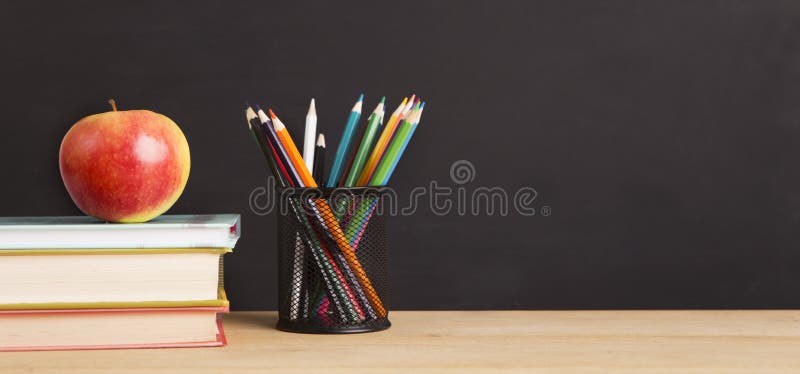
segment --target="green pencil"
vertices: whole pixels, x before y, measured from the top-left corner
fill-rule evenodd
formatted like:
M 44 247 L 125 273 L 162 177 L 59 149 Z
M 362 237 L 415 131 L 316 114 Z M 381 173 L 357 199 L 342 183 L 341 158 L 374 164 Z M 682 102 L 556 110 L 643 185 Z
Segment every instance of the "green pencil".
M 388 177 L 396 163 L 396 159 L 400 157 L 408 138 L 416 125 L 416 119 L 419 115 L 419 103 L 417 103 L 412 110 L 408 117 L 404 119 L 394 135 L 388 148 L 387 149 L 369 183 L 370 186 L 380 186 L 385 184 Z
M 365 131 L 352 164 L 350 168 L 348 176 L 344 184 L 345 187 L 353 187 L 355 184 L 361 172 L 373 143 L 375 136 L 383 121 L 385 97 L 383 97 L 371 115 Z
M 421 104 L 416 104 L 413 109 L 400 126 L 387 149 L 386 153 L 372 178 L 370 182 L 370 186 L 377 186 L 386 185 L 416 128 L 420 120 L 424 102 Z M 358 248 L 361 237 L 372 215 L 376 206 L 377 200 L 377 196 L 369 196 L 360 200 L 349 222 L 347 222 L 344 232 L 351 245 L 354 249 Z

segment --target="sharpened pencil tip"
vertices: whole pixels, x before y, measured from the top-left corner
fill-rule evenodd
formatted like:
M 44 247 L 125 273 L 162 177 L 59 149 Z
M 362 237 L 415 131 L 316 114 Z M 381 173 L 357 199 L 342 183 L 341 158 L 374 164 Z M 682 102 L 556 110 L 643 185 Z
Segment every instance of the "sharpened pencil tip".
M 315 99 L 313 98 L 312 98 L 310 103 L 309 108 L 307 115 L 307 117 L 316 117 Z
M 358 112 L 359 114 L 362 110 L 363 102 L 362 100 L 358 100 L 354 105 L 352 109 L 353 112 Z
M 364 94 L 362 93 L 361 92 L 360 96 L 359 96 L 357 101 L 359 102 L 363 101 L 364 97 Z
M 259 120 L 260 120 L 262 124 L 265 124 L 270 122 L 269 118 L 267 116 L 262 109 L 259 108 L 257 111 Z
M 271 109 L 268 109 L 270 116 L 272 120 L 272 124 L 274 128 L 276 131 L 280 131 L 285 128 L 285 126 L 282 122 L 275 114 Z
M 406 106 L 407 101 L 407 97 L 405 97 L 392 114 L 392 116 L 398 116 L 402 114 Z
M 253 115 L 255 115 L 251 107 L 248 106 L 245 111 L 247 126 L 248 124 L 248 128 L 252 130 L 252 119 L 257 118 Z
M 323 133 L 319 133 L 317 141 L 316 146 L 325 147 L 326 147 L 325 142 L 324 134 Z
M 385 112 L 384 100 L 382 99 L 376 106 L 373 112 L 373 114 L 377 114 L 380 115 Z
M 383 96 L 380 101 L 381 104 L 385 104 L 385 100 L 386 98 L 387 97 Z
M 412 94 L 410 98 L 407 102 L 407 103 L 402 112 L 404 116 L 409 114 L 414 105 L 416 96 L 415 94 Z

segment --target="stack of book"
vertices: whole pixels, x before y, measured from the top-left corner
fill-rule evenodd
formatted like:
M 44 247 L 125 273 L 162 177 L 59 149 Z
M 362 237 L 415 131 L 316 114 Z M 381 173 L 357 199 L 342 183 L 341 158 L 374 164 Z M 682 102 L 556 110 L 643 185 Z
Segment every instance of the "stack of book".
M 228 312 L 229 304 L 223 287 L 222 256 L 233 248 L 240 235 L 240 217 L 236 215 L 160 216 L 149 223 L 133 224 L 106 223 L 89 217 L 54 217 L 0 218 L 0 350 L 92 349 L 218 346 L 226 344 L 218 314 Z

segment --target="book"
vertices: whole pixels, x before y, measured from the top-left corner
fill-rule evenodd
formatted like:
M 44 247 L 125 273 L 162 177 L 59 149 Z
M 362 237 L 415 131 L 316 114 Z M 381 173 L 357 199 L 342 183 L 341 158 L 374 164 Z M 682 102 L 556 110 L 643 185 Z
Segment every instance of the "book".
M 224 333 L 218 313 L 228 312 L 228 307 L 188 307 L 182 308 L 93 309 L 27 310 L 0 311 L 0 351 L 66 350 L 81 349 L 161 348 L 180 347 L 201 347 L 222 346 L 226 344 Z
M 0 351 L 222 346 L 226 342 L 218 314 L 229 311 L 229 303 L 224 291 L 222 258 L 234 246 L 240 235 L 240 215 L 226 215 L 185 215 L 161 216 L 147 223 L 133 224 L 108 223 L 89 217 L 44 217 L 0 218 Z
M 221 272 L 221 256 L 231 250 L 223 248 L 163 248 L 157 249 L 32 249 L 0 250 L 0 310 L 20 309 L 93 308 L 148 306 L 223 306 L 222 299 L 219 295 L 223 278 Z
M 233 248 L 240 235 L 240 216 L 235 214 L 222 214 L 220 215 L 164 215 L 145 223 L 129 224 L 110 223 L 87 216 L 63 217 L 0 217 L 0 249 L 73 249 L 144 248 Z

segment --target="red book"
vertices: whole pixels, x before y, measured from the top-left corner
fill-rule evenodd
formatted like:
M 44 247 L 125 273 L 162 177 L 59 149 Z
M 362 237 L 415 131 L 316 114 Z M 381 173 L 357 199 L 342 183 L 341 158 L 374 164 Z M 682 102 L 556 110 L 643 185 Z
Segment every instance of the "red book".
M 72 350 L 81 349 L 165 348 L 225 346 L 226 342 L 224 332 L 217 314 L 228 312 L 228 306 L 216 307 L 88 309 L 28 310 L 0 310 L 0 351 Z

